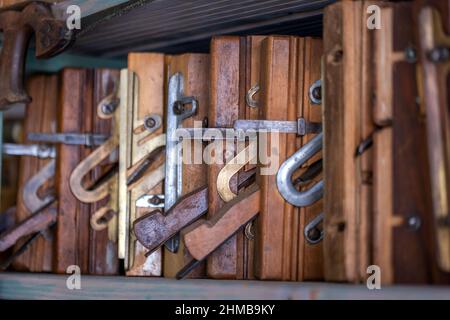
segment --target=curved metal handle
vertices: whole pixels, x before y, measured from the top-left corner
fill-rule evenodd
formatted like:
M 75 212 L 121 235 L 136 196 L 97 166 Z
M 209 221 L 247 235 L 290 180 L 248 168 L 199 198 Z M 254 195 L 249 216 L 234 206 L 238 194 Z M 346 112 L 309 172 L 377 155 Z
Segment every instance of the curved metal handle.
M 323 229 L 319 230 L 318 225 L 323 221 L 324 217 L 324 213 L 322 212 L 321 212 L 306 225 L 304 229 L 304 235 L 307 242 L 311 244 L 316 244 L 320 242 L 323 239 L 324 235 L 324 231 Z M 313 231 L 319 231 L 319 233 L 314 235 Z
M 295 171 L 309 159 L 322 149 L 323 141 L 323 133 L 320 133 L 296 152 L 281 165 L 277 174 L 277 186 L 280 193 L 286 201 L 295 206 L 302 207 L 309 206 L 323 197 L 323 180 L 319 181 L 310 188 L 304 191 L 299 191 L 295 188 L 292 180 L 292 176 Z
M 99 209 L 91 216 L 90 221 L 91 228 L 96 231 L 100 231 L 105 229 L 109 227 L 109 222 L 114 215 L 115 215 L 117 210 L 108 206 L 104 206 Z M 112 217 L 108 217 L 108 213 L 112 215 Z
M 98 165 L 114 151 L 118 146 L 117 137 L 113 136 L 102 145 L 95 150 L 78 165 L 73 171 L 70 177 L 70 181 L 69 181 L 71 189 L 76 198 L 81 201 L 87 203 L 91 203 L 99 201 L 106 197 L 109 193 L 110 186 L 114 183 L 117 178 L 117 174 L 110 177 L 110 178 L 93 190 L 87 190 L 82 184 L 83 177 Z
M 28 180 L 24 187 L 23 192 L 23 202 L 25 206 L 29 211 L 31 213 L 37 212 L 37 211 L 46 206 L 55 200 L 55 195 L 47 195 L 42 198 L 38 195 L 38 191 L 44 183 L 55 175 L 55 168 L 56 164 L 55 159 L 51 159 L 44 167 L 40 169 L 38 173 Z
M 233 176 L 242 168 L 248 163 L 257 157 L 256 142 L 250 142 L 248 146 L 241 151 L 222 168 L 218 175 L 217 180 L 217 191 L 223 201 L 228 202 L 235 198 L 237 195 L 231 190 L 230 185 L 230 181 Z

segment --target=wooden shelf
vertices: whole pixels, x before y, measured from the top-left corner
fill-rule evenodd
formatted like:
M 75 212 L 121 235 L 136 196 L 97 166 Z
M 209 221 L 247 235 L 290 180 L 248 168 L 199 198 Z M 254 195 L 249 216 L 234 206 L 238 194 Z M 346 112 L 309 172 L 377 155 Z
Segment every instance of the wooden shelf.
M 0 299 L 198 299 L 202 300 L 213 299 L 297 299 L 304 300 L 327 299 L 450 299 L 450 287 L 428 286 L 400 286 L 384 287 L 380 290 L 369 290 L 362 285 L 310 282 L 297 283 L 291 282 L 257 281 L 211 280 L 204 279 L 198 280 L 176 280 L 160 278 L 154 278 L 113 276 L 81 276 L 81 290 L 68 290 L 65 284 L 68 276 L 49 274 L 14 273 L 0 273 Z

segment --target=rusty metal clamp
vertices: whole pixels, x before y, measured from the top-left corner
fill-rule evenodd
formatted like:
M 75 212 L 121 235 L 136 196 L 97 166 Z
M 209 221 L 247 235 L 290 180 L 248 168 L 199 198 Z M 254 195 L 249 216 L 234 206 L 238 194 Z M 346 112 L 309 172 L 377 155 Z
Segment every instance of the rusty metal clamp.
M 316 183 L 310 188 L 304 191 L 298 191 L 295 187 L 292 180 L 292 176 L 297 169 L 301 166 L 309 159 L 322 149 L 323 141 L 323 133 L 319 133 L 311 140 L 290 157 L 281 165 L 277 174 L 277 186 L 280 193 L 286 201 L 295 206 L 302 207 L 309 206 L 322 198 L 324 185 L 323 180 Z

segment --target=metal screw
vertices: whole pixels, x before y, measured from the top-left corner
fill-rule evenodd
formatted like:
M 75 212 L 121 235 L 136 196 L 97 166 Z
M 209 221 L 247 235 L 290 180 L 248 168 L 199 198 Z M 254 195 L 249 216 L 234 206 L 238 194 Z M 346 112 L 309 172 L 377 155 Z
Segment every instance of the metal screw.
M 156 121 L 151 117 L 150 117 L 146 119 L 145 122 L 145 127 L 149 129 L 153 128 L 156 124 Z
M 156 196 L 154 196 L 148 199 L 149 204 L 157 206 L 157 205 L 161 204 L 163 200 Z
M 107 100 L 109 101 L 105 101 L 102 103 L 101 110 L 103 114 L 108 115 L 112 114 L 115 110 L 118 104 L 116 100 Z
M 411 63 L 415 63 L 417 60 L 417 56 L 415 48 L 411 47 L 407 47 L 405 50 L 405 57 L 407 62 Z
M 413 230 L 418 230 L 421 226 L 421 221 L 420 217 L 416 216 L 412 216 L 408 218 L 407 223 L 408 227 L 412 229 Z
M 321 235 L 321 231 L 316 227 L 317 228 L 313 228 L 308 231 L 308 237 L 310 240 L 310 241 L 314 242 L 320 239 Z
M 437 63 L 445 62 L 449 60 L 450 58 L 450 50 L 448 47 L 440 46 L 441 47 L 436 47 L 430 50 L 427 55 L 429 60 L 432 62 Z

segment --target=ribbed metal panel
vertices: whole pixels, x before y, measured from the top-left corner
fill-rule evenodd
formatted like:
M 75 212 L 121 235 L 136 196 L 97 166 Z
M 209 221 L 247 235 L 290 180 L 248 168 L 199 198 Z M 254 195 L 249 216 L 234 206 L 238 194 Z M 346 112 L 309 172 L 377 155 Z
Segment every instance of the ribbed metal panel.
M 319 36 L 322 31 L 322 8 L 336 0 L 333 0 L 192 0 L 149 0 L 146 4 L 101 24 L 91 31 L 84 34 L 77 41 L 72 50 L 82 53 L 111 57 L 123 56 L 129 51 L 157 51 L 170 53 L 187 52 L 207 52 L 209 48 L 209 41 L 212 35 L 229 34 L 293 34 Z

